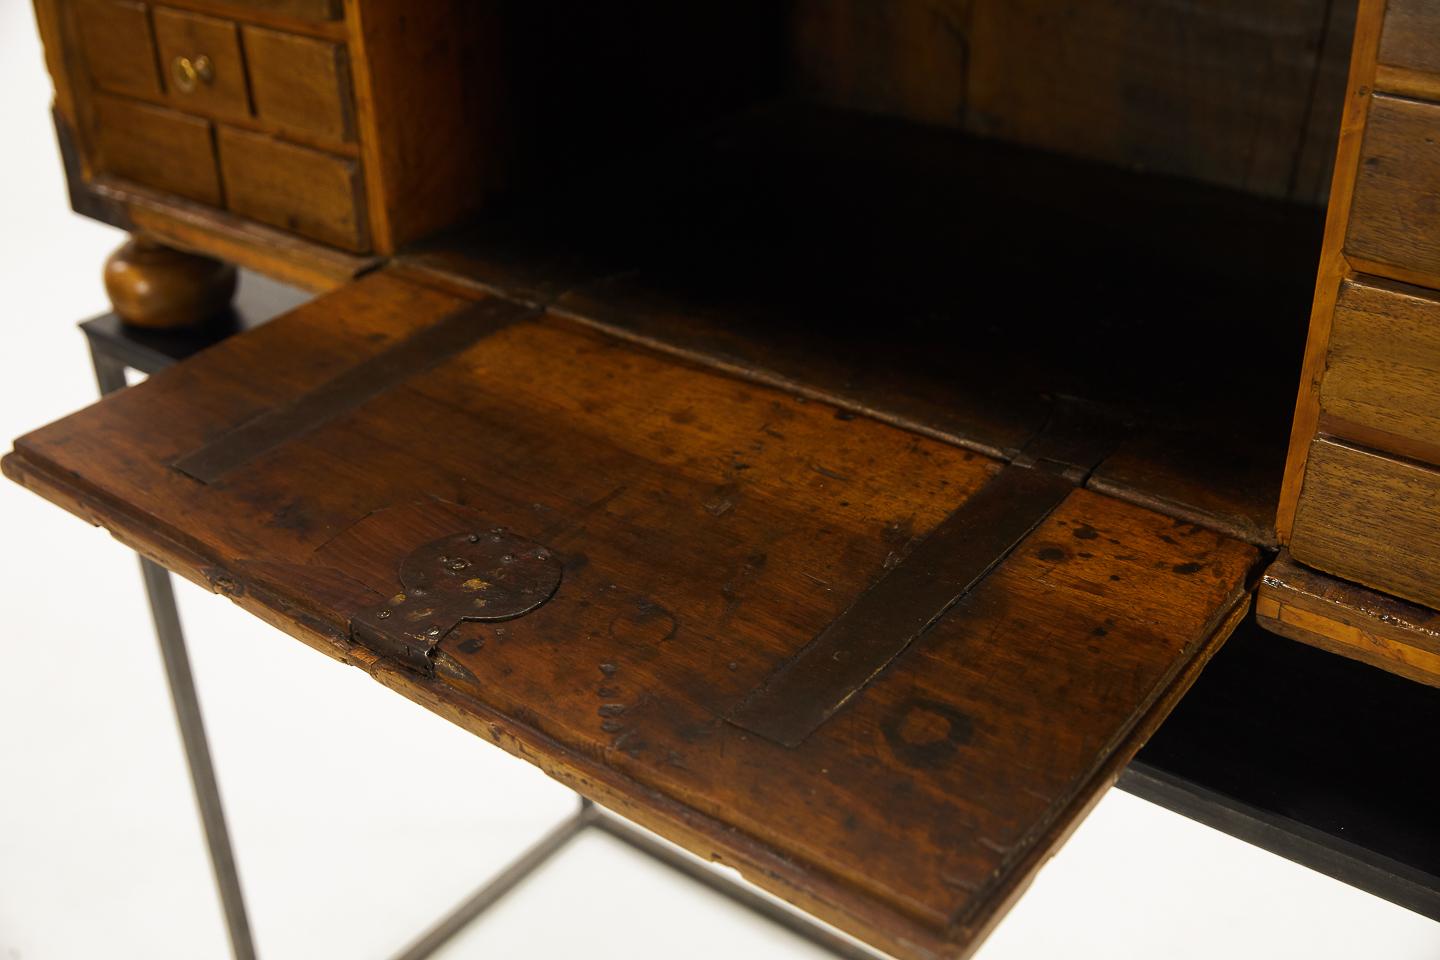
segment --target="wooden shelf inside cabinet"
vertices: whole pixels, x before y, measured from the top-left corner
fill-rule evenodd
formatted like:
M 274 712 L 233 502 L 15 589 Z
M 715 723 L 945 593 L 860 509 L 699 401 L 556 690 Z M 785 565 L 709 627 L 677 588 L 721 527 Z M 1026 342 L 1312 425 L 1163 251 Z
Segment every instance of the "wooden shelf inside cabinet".
M 731 863 L 762 885 L 903 958 L 967 954 L 1163 718 L 1248 607 L 1248 580 L 1259 551 L 1223 535 L 803 396 L 736 378 L 501 298 L 456 296 L 382 271 L 224 342 L 17 443 L 6 474 L 326 653 L 360 666 L 402 694 L 536 763 L 577 790 L 699 852 Z M 931 603 L 944 568 L 930 566 L 954 523 L 995 500 L 996 482 L 1055 497 L 949 605 Z M 835 642 L 834 632 L 878 590 L 885 616 L 851 642 Z M 763 706 L 805 664 L 793 697 Z M 873 664 L 875 638 L 898 641 Z M 962 542 L 994 533 L 972 525 Z
M 1257 617 L 1263 625 L 1274 632 L 1433 686 L 1440 686 L 1440 612 L 1309 568 L 1293 560 L 1286 551 L 1266 570 L 1257 595 Z
M 999 457 L 1011 457 L 1047 416 L 1046 396 L 1073 395 L 1108 405 L 1137 426 L 1129 441 L 1094 475 L 1091 486 L 1262 545 L 1274 545 L 1273 519 L 1321 229 L 1321 211 L 1167 177 L 1138 174 L 943 130 L 793 102 L 778 102 L 613 164 L 430 243 L 401 252 L 400 265 L 435 282 L 495 291 L 552 308 L 661 349 L 864 409 L 887 420 Z

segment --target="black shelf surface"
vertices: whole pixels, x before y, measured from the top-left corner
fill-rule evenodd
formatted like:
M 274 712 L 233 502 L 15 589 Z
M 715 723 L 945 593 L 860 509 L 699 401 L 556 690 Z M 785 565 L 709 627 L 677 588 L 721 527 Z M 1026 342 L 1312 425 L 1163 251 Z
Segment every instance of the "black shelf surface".
M 1188 817 L 1434 919 L 1440 919 L 1440 825 L 1435 802 L 1440 786 L 1432 743 L 1440 722 L 1440 690 L 1266 632 L 1250 618 L 1242 624 L 1119 780 L 1118 786 Z

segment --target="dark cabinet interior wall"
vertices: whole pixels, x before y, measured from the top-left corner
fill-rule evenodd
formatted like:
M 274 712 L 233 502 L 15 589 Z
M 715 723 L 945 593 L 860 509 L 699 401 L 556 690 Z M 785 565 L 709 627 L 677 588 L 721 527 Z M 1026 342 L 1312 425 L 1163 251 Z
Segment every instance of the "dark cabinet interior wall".
M 366 19 L 365 31 L 389 38 L 381 50 L 409 50 L 371 63 L 378 123 L 415 129 L 401 140 L 419 152 L 396 161 L 402 171 L 430 170 L 413 188 L 433 201 L 402 205 L 400 243 L 413 242 L 504 197 L 546 192 L 555 182 L 646 151 L 672 136 L 777 99 L 797 99 L 900 119 L 1141 171 L 1178 176 L 1272 198 L 1322 205 L 1326 198 L 1346 78 L 1357 0 L 686 0 L 616 0 L 605 4 L 576 0 L 437 0 L 417 12 L 395 5 Z M 424 88 L 409 63 L 425 63 Z
M 934 0 L 792 0 L 790 37 L 792 81 L 798 92 L 826 103 L 964 129 L 968 132 L 1135 169 L 1179 175 L 1271 197 L 1323 204 L 1327 195 L 1357 7 L 1354 0 Z

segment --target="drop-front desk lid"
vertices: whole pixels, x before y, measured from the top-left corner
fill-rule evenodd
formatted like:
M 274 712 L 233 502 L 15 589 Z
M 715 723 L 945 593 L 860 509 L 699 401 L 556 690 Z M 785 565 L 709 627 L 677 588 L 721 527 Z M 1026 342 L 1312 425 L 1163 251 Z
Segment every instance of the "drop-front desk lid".
M 578 323 L 494 298 L 471 300 L 385 274 L 372 275 L 19 440 L 3 465 L 9 476 L 316 648 L 362 667 L 387 686 L 537 764 L 572 787 L 900 957 L 961 956 L 974 948 L 1179 697 L 1245 609 L 1254 547 L 1082 488 L 1086 471 L 1103 452 L 1103 430 L 1060 423 L 1011 466 L 832 406 L 659 354 Z

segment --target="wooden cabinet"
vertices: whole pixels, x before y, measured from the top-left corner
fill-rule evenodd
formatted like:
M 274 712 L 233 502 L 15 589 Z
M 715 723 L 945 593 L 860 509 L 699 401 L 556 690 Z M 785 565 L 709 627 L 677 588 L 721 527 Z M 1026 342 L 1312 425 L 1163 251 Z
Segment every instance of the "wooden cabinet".
M 1305 360 L 1277 526 L 1294 560 L 1373 589 L 1433 606 L 1440 604 L 1434 585 L 1440 572 L 1440 518 L 1435 415 L 1437 409 L 1435 299 L 1440 280 L 1440 103 L 1435 6 L 1420 0 L 1363 3 Z M 1281 632 L 1295 631 L 1278 617 L 1296 598 L 1283 576 L 1261 586 L 1262 620 Z M 1342 649 L 1371 634 L 1356 627 L 1354 609 L 1335 604 L 1330 645 Z M 1310 593 L 1302 638 L 1321 634 L 1322 604 Z M 1384 632 L 1390 645 L 1403 644 L 1406 631 L 1376 622 L 1371 630 Z M 1417 629 L 1408 631 L 1418 650 L 1428 649 L 1429 637 Z M 1434 658 L 1417 654 L 1408 670 L 1412 677 Z M 1428 674 L 1427 682 L 1440 683 L 1440 674 Z
M 1414 605 L 1440 606 L 1440 74 L 1433 2 L 1232 0 L 1213 3 L 814 0 L 612 4 L 370 0 L 39 0 L 57 86 L 56 114 L 76 205 L 143 235 L 329 290 L 327 297 L 16 443 L 9 475 L 311 644 L 698 851 L 725 858 L 791 900 L 906 958 L 960 957 L 972 950 L 1248 609 L 1259 574 L 1257 617 L 1279 632 L 1435 683 L 1434 622 Z
M 338 2 L 261 2 L 223 6 L 100 0 L 48 0 L 40 5 L 42 26 L 55 25 L 47 42 L 65 67 L 56 78 L 63 88 L 57 122 L 67 126 L 61 142 L 76 152 L 77 191 L 101 195 L 90 207 L 114 212 L 121 225 L 132 226 L 137 218 L 172 241 L 291 274 L 278 260 L 293 261 L 305 243 L 317 248 L 302 255 L 315 267 L 300 272 L 306 283 L 325 287 L 367 269 L 375 235 L 365 202 L 367 167 L 361 147 L 348 43 L 351 39 Z M 394 248 L 391 235 L 379 237 L 382 249 Z

